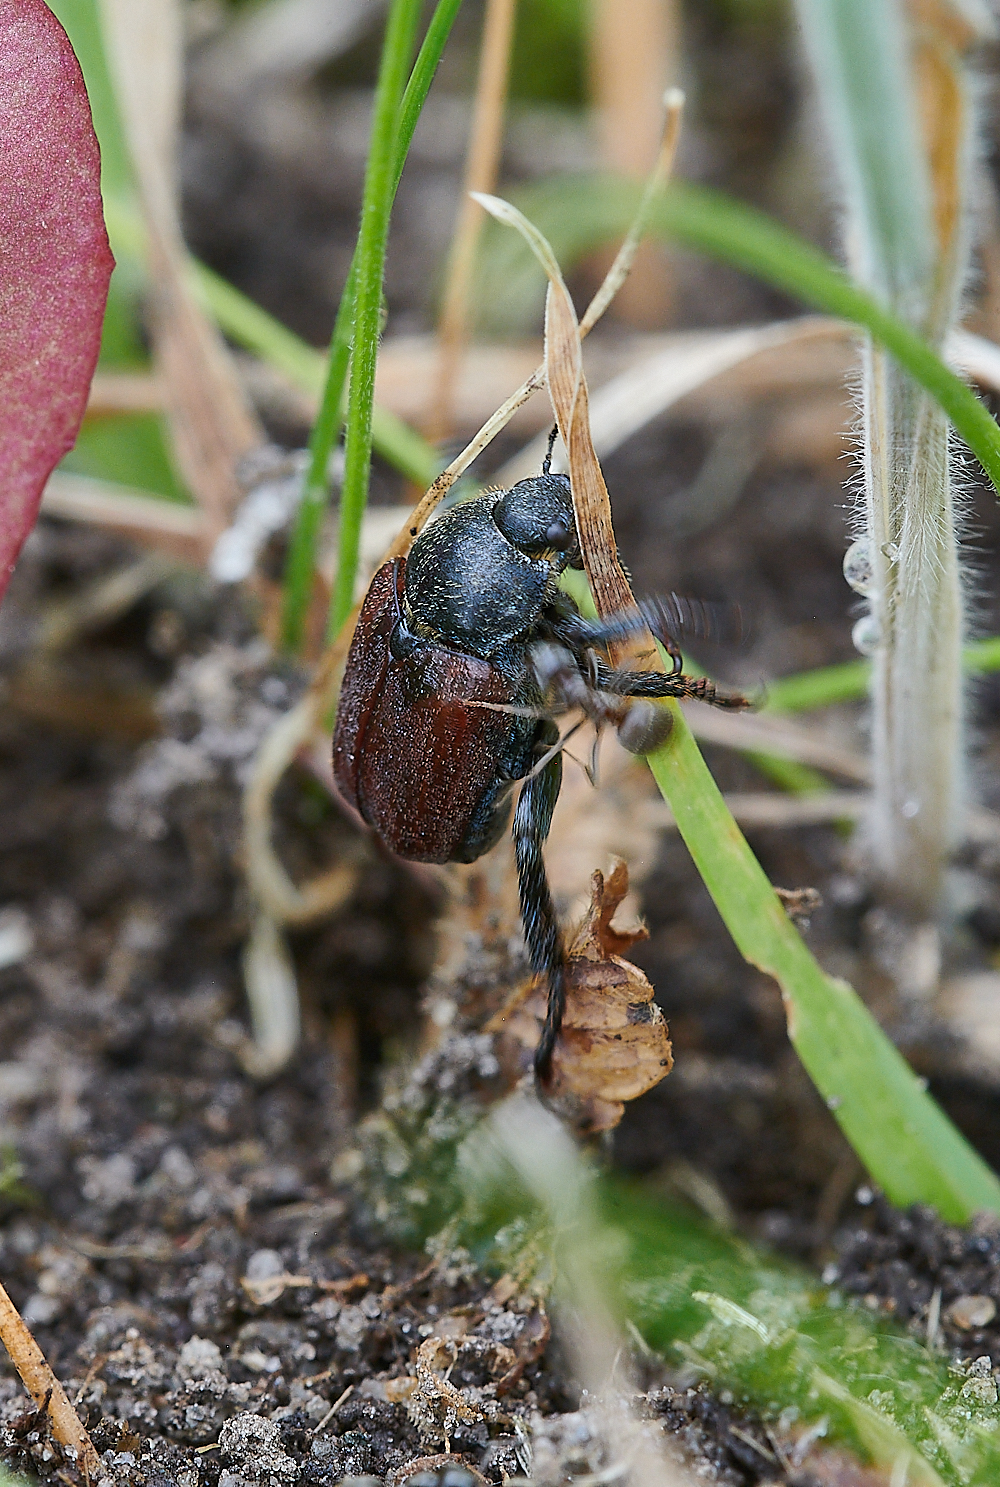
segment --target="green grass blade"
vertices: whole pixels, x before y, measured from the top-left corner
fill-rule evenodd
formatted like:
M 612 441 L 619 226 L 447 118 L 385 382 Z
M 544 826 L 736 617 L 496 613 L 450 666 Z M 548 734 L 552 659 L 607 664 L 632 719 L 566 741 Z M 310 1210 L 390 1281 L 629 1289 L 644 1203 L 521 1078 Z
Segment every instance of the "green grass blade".
M 307 609 L 311 595 L 319 535 L 329 496 L 327 468 L 341 426 L 344 390 L 349 368 L 361 242 L 359 238 L 338 307 L 323 383 L 320 410 L 310 438 L 310 460 L 301 501 L 291 536 L 284 578 L 282 640 L 285 648 L 294 652 L 301 646 Z M 462 0 L 440 0 L 430 23 L 399 106 L 392 168 L 393 176 L 389 210 L 400 180 L 415 127 Z M 411 478 L 428 485 L 436 473 L 415 445 L 407 450 Z M 394 444 L 404 447 L 400 426 Z
M 416 125 L 463 0 L 438 0 L 405 90 L 400 107 L 395 166 L 395 189 L 399 183 Z
M 804 711 L 863 698 L 867 692 L 870 674 L 870 662 L 861 659 L 836 665 L 813 669 L 777 679 L 768 685 L 765 710 L 783 712 Z M 964 671 L 970 675 L 984 675 L 1000 670 L 1000 637 L 991 637 L 967 645 L 963 651 Z
M 789 918 L 731 814 L 701 754 L 678 704 L 670 704 L 675 726 L 663 747 L 646 759 L 699 872 L 742 956 L 777 981 L 785 1007 L 789 1036 L 805 1068 L 876 1184 L 900 1207 L 926 1202 L 952 1222 L 965 1223 L 979 1210 L 1000 1211 L 1000 1182 L 935 1102 L 849 984 L 824 973 Z M 574 597 L 592 614 L 593 601 L 576 581 Z M 983 658 L 1000 657 L 1000 642 L 984 642 Z M 793 775 L 785 784 L 813 784 Z
M 287 376 L 290 381 L 308 395 L 318 398 L 322 392 L 324 373 L 324 355 L 309 345 L 213 270 L 195 259 L 192 263 L 194 283 L 201 302 L 227 336 Z
M 541 1112 L 526 1132 L 520 1095 L 486 1115 L 468 1093 L 409 1084 L 358 1129 L 361 1169 L 351 1182 L 369 1211 L 379 1212 L 383 1233 L 412 1247 L 437 1234 L 436 1249 L 466 1247 L 488 1273 L 517 1275 L 524 1289 L 559 1300 L 569 1295 L 576 1326 L 609 1318 L 630 1321 L 670 1365 L 696 1370 L 718 1396 L 726 1388 L 770 1423 L 784 1415 L 803 1429 L 825 1421 L 825 1444 L 848 1444 L 889 1471 L 906 1461 L 910 1485 L 968 1487 L 1000 1481 L 1000 1436 L 995 1405 L 977 1403 L 943 1358 L 867 1307 L 819 1284 L 816 1275 L 718 1228 L 680 1203 L 667 1202 L 635 1182 L 609 1177 Z
M 211 269 L 192 259 L 192 268 L 200 299 L 218 325 L 232 340 L 257 354 L 309 395 L 320 397 L 324 384 L 325 363 L 323 354 L 312 347 Z M 418 484 L 428 485 L 437 473 L 439 462 L 436 452 L 423 438 L 393 413 L 376 405 L 372 417 L 373 444 L 377 453 L 401 473 Z
M 963 655 L 964 668 L 971 674 L 986 674 L 1000 669 L 1000 637 L 991 637 L 971 644 L 964 648 Z
M 779 982 L 785 1005 L 790 1038 L 809 1074 L 875 1182 L 900 1206 L 927 1202 L 952 1222 L 966 1222 L 978 1210 L 1000 1211 L 1000 1182 L 928 1095 L 909 1066 L 848 984 L 824 973 L 793 926 L 725 804 L 678 707 L 674 706 L 674 728 L 666 744 L 647 761 L 706 885 L 743 957 Z
M 124 194 L 132 189 L 133 175 L 130 153 L 120 124 L 115 93 L 104 56 L 102 31 L 95 0 L 51 0 L 50 7 L 66 31 L 83 72 L 101 151 L 102 191 L 104 195 Z
M 782 791 L 800 797 L 826 793 L 831 788 L 827 777 L 815 769 L 780 754 L 756 750 L 745 750 L 743 755 L 754 767 Z
M 318 541 L 329 498 L 329 461 L 341 427 L 343 397 L 350 361 L 350 339 L 355 307 L 356 257 L 352 261 L 341 297 L 331 342 L 318 415 L 311 432 L 309 443 L 310 459 L 289 546 L 284 573 L 281 636 L 283 648 L 291 652 L 297 652 L 302 644 L 306 617 L 313 588 Z
M 604 1222 L 626 1252 L 621 1286 L 626 1313 L 648 1343 L 673 1362 L 692 1367 L 710 1381 L 714 1392 L 728 1389 L 773 1420 L 787 1410 L 801 1425 L 827 1421 L 826 1441 L 844 1441 L 896 1480 L 918 1486 L 986 1487 L 1000 1479 L 1000 1437 L 996 1430 L 996 1405 L 978 1405 L 944 1358 L 858 1304 L 818 1286 L 813 1276 L 713 1229 L 680 1208 L 652 1198 L 633 1183 L 605 1182 L 598 1188 Z
M 862 698 L 867 694 L 870 672 L 870 662 L 861 659 L 814 669 L 774 680 L 767 685 L 766 711 L 788 712 L 804 711 Z
M 361 524 L 368 492 L 372 446 L 372 416 L 386 246 L 394 188 L 394 152 L 397 130 L 397 119 L 421 6 L 418 0 L 393 0 L 388 17 L 377 86 L 356 256 L 352 359 L 345 437 L 345 464 L 340 506 L 338 566 L 331 603 L 329 633 L 335 635 L 351 611 L 359 551 Z M 337 408 L 321 408 L 320 422 L 336 417 Z

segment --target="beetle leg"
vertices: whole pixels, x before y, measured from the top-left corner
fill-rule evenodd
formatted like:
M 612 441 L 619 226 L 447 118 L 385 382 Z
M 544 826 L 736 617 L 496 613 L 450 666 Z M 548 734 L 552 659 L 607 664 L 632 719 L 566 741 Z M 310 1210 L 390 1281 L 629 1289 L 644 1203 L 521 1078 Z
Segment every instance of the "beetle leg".
M 682 634 L 701 639 L 715 639 L 726 626 L 724 621 L 734 617 L 739 621 L 739 611 L 734 607 L 713 605 L 671 594 L 665 597 L 646 598 L 638 601 L 635 608 L 600 620 L 589 620 L 561 604 L 555 611 L 552 627 L 553 637 L 577 651 L 586 646 L 611 644 L 625 640 L 643 629 L 648 629 L 671 657 L 674 674 L 680 674 L 682 666 L 679 638 Z
M 549 832 L 554 808 L 561 784 L 562 770 L 561 753 L 555 753 L 540 773 L 528 777 L 523 784 L 515 812 L 512 828 L 517 866 L 522 923 L 533 970 L 548 980 L 548 1001 L 546 1015 L 534 1060 L 536 1078 L 543 1086 L 550 1077 L 552 1054 L 564 1014 L 566 990 L 562 940 L 546 874 L 542 849 Z M 545 736 L 542 741 L 547 747 L 552 740 Z
M 599 663 L 599 687 L 601 691 L 615 695 L 631 697 L 693 699 L 707 702 L 724 709 L 745 710 L 754 706 L 754 702 L 743 694 L 721 692 L 709 678 L 694 678 L 681 673 L 666 674 L 648 671 L 618 670 Z

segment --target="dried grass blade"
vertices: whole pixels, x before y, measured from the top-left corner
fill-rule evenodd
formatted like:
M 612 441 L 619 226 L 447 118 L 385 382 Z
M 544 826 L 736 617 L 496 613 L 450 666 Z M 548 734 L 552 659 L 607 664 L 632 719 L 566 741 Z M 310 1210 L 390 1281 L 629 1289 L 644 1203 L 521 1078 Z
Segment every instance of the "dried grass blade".
M 493 189 L 499 164 L 516 5 L 514 0 L 487 0 L 480 60 L 465 171 L 465 185 L 449 258 L 438 329 L 439 354 L 436 386 L 426 434 L 432 444 L 438 444 L 451 434 L 455 388 L 463 353 L 469 337 L 468 317 L 469 299 L 482 214 L 474 193 Z
M 718 376 L 763 353 L 792 343 L 846 339 L 850 332 L 843 323 L 825 317 L 811 316 L 755 327 L 746 327 L 705 336 L 697 345 L 688 340 L 647 357 L 617 375 L 594 392 L 590 405 L 590 422 L 594 446 L 602 457 L 610 454 L 645 425 Z M 534 438 L 505 465 L 497 477 L 499 484 L 510 484 L 536 471 L 545 450 L 545 435 Z
M 632 267 L 641 242 L 647 231 L 653 206 L 658 193 L 670 178 L 678 145 L 685 98 L 683 91 L 678 88 L 669 88 L 664 97 L 666 119 L 658 157 L 645 187 L 637 214 L 603 282 L 588 307 L 580 324 L 580 337 L 585 337 L 605 312 L 624 283 Z
M 585 314 L 580 331 L 581 339 L 587 335 L 604 313 L 628 273 L 658 194 L 669 177 L 675 155 L 684 98 L 681 90 L 673 89 L 667 93 L 667 116 L 660 153 L 633 224 L 614 262 Z M 404 556 L 444 495 L 510 421 L 521 406 L 545 385 L 546 370 L 543 362 L 487 421 L 469 444 L 436 479 L 414 509 L 410 520 L 401 530 L 385 557 Z M 537 234 L 539 245 L 559 271 L 551 250 L 542 235 Z M 508 205 L 499 198 L 489 197 L 503 209 Z M 480 204 L 486 206 L 486 197 L 478 194 Z
M 496 197 L 480 196 L 481 203 L 498 220 L 520 232 L 549 276 L 545 325 L 545 366 L 550 395 L 562 438 L 568 454 L 579 538 L 586 572 L 599 614 L 618 613 L 634 604 L 628 582 L 617 556 L 609 497 L 591 437 L 587 387 L 582 365 L 581 334 L 573 303 L 550 245 L 541 233 L 516 208 Z
M 837 343 L 855 346 L 858 333 L 850 323 L 827 316 L 810 315 L 772 324 L 711 333 L 688 339 L 637 362 L 605 383 L 592 395 L 590 407 L 591 427 L 594 444 L 601 458 L 611 454 L 644 426 L 711 381 L 769 351 L 802 343 Z M 1000 391 L 1000 345 L 967 331 L 954 330 L 946 345 L 948 363 L 982 386 Z M 499 470 L 495 478 L 499 485 L 509 485 L 537 471 L 546 449 L 546 434 L 533 438 Z M 838 367 L 835 381 L 842 382 L 842 371 Z M 552 468 L 560 468 L 558 453 Z
M 45 514 L 92 525 L 122 534 L 137 542 L 170 552 L 192 563 L 199 563 L 205 551 L 204 520 L 198 508 L 169 501 L 140 490 L 58 470 L 49 479 L 43 495 L 42 510 Z
M 99 0 L 108 59 L 137 176 L 149 242 L 149 260 L 154 292 L 154 344 L 165 384 L 169 424 L 181 473 L 204 511 L 208 544 L 222 533 L 240 496 L 234 470 L 239 460 L 264 438 L 247 404 L 224 343 L 193 296 L 176 203 L 176 149 L 182 82 L 181 14 L 177 0 Z
M 92 1441 L 59 1381 L 54 1374 L 37 1343 L 4 1288 L 0 1284 L 0 1337 L 23 1383 L 39 1410 L 49 1415 L 56 1440 L 76 1453 L 76 1458 L 87 1480 L 95 1483 L 101 1475 L 101 1463 Z

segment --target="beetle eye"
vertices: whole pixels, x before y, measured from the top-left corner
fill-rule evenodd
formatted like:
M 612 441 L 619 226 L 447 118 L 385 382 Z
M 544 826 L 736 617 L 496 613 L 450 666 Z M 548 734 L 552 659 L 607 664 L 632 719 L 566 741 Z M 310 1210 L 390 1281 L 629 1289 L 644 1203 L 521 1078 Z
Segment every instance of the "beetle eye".
M 560 515 L 548 528 L 546 534 L 547 544 L 554 549 L 560 551 L 564 550 L 570 545 L 570 527 L 566 518 Z

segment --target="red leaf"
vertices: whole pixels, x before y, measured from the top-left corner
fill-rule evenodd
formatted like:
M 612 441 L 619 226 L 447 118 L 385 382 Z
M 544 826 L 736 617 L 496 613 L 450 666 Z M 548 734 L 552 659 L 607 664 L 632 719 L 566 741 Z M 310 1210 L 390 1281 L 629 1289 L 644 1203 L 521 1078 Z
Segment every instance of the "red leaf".
M 36 519 L 44 484 L 59 459 L 73 446 L 82 418 L 99 349 L 102 320 L 113 262 L 104 225 L 100 191 L 100 159 L 82 74 L 65 32 L 42 0 L 0 0 L 0 597 L 19 552 Z

